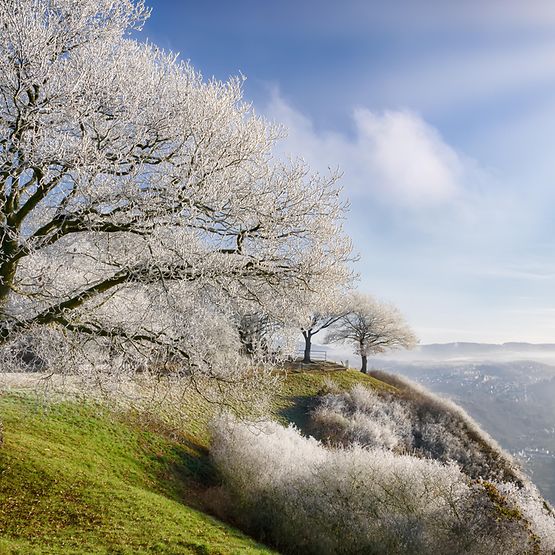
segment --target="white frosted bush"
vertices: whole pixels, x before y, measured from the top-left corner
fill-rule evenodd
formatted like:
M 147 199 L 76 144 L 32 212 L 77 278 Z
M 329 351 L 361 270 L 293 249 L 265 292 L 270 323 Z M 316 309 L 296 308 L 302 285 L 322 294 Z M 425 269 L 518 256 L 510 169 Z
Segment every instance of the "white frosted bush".
M 340 443 L 347 444 L 355 442 L 363 446 L 384 448 L 400 451 L 405 451 L 409 448 L 412 431 L 412 425 L 409 412 L 402 404 L 394 400 L 381 397 L 373 391 L 360 385 L 355 385 L 350 392 L 326 395 L 313 412 L 312 419 L 323 436 Z
M 233 501 L 234 516 L 247 529 L 289 553 L 326 554 L 397 554 L 428 555 L 441 553 L 473 555 L 499 553 L 514 555 L 532 552 L 533 540 L 525 522 L 516 515 L 509 504 L 503 513 L 498 498 L 493 498 L 480 483 L 470 481 L 455 464 L 446 464 L 409 455 L 399 455 L 384 449 L 369 449 L 356 445 L 346 448 L 329 449 L 313 438 L 305 438 L 293 427 L 285 428 L 274 422 L 254 424 L 235 421 L 228 417 L 215 422 L 213 433 L 212 458 Z
M 454 461 L 460 465 L 464 472 L 474 479 L 513 481 L 521 486 L 526 482 L 512 458 L 457 405 L 441 398 L 406 380 L 380 373 L 380 379 L 388 381 L 400 389 L 399 394 L 379 393 L 359 385 L 346 392 L 324 395 L 312 413 L 315 435 L 333 444 L 349 445 L 355 443 L 368 447 L 380 447 L 400 453 L 408 453 L 445 462 Z
M 529 523 L 531 531 L 538 537 L 547 553 L 555 553 L 555 514 L 553 510 L 541 497 L 536 487 L 532 484 L 527 484 L 525 488 L 520 488 L 510 483 L 503 483 L 498 486 L 500 492 L 508 498 L 518 509 Z

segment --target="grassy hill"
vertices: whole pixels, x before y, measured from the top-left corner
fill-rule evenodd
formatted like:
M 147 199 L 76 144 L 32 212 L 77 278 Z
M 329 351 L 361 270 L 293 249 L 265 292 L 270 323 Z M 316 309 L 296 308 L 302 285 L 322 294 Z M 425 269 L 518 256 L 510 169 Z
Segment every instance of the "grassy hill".
M 67 402 L 42 404 L 29 392 L 0 394 L 0 413 L 4 426 L 4 444 L 0 450 L 0 554 L 140 554 L 144 553 L 193 554 L 273 553 L 269 548 L 262 546 L 232 527 L 206 513 L 205 493 L 216 481 L 207 456 L 208 435 L 206 427 L 212 408 L 192 398 L 191 422 L 185 430 L 174 430 L 142 415 L 114 413 L 98 405 Z M 341 371 L 325 367 L 314 371 L 288 374 L 280 386 L 274 405 L 275 416 L 282 421 L 293 421 L 303 428 L 307 411 L 329 377 L 341 388 L 348 388 L 359 381 L 371 387 L 388 388 L 384 383 L 355 371 Z
M 183 435 L 173 437 L 158 430 L 150 430 L 135 419 L 112 414 L 93 406 L 87 407 L 69 403 L 52 405 L 45 412 L 27 395 L 2 395 L 0 409 L 4 422 L 5 436 L 0 461 L 0 553 L 127 554 L 155 553 L 176 554 L 272 553 L 233 528 L 205 514 L 199 501 L 199 493 L 212 480 L 204 447 Z

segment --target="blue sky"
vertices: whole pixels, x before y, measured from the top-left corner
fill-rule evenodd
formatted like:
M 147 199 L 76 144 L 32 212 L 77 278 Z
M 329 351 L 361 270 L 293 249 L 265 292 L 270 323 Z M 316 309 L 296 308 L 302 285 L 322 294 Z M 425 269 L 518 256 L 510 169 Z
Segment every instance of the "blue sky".
M 280 146 L 282 152 L 303 156 L 317 171 L 340 166 L 345 193 L 352 202 L 346 226 L 361 257 L 356 269 L 361 275 L 360 289 L 399 305 L 423 342 L 470 341 L 499 342 L 515 340 L 555 343 L 555 8 L 552 0 L 390 0 L 386 2 L 367 0 L 274 0 L 196 1 L 149 0 L 153 13 L 141 35 L 189 60 L 207 77 L 223 79 L 242 73 L 246 76 L 245 95 L 260 113 L 289 127 L 289 136 Z

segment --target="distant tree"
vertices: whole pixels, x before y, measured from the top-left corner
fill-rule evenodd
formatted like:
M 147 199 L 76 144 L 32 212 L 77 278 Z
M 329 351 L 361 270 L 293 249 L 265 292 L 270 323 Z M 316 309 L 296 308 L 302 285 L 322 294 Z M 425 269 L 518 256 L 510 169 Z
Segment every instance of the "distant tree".
M 346 303 L 350 299 L 345 295 L 343 295 L 339 292 L 328 293 L 330 296 L 313 301 L 313 303 L 317 308 L 310 312 L 306 319 L 306 323 L 301 330 L 305 343 L 304 350 L 303 363 L 307 364 L 312 362 L 311 358 L 312 340 L 313 336 L 335 324 L 348 313 L 349 309 Z
M 282 130 L 257 116 L 242 99 L 241 79 L 205 81 L 192 67 L 175 56 L 129 38 L 129 32 L 140 27 L 149 14 L 140 0 L 1 0 L 0 5 L 0 342 L 10 343 L 20 335 L 45 327 L 58 331 L 59 340 L 110 343 L 144 358 L 169 354 L 192 371 L 203 366 L 207 331 L 198 332 L 201 309 L 191 301 L 208 293 L 213 306 L 224 307 L 229 299 L 258 304 L 264 312 L 298 311 L 296 293 L 344 279 L 351 246 L 340 226 L 344 211 L 335 176 L 313 176 L 302 162 L 281 163 L 271 151 Z
M 389 304 L 378 301 L 371 296 L 359 293 L 351 294 L 349 312 L 339 319 L 326 338 L 327 343 L 335 342 L 351 344 L 361 357 L 361 371 L 367 373 L 367 360 L 369 355 L 386 351 L 391 349 L 402 348 L 410 349 L 416 345 L 417 339 L 397 308 Z

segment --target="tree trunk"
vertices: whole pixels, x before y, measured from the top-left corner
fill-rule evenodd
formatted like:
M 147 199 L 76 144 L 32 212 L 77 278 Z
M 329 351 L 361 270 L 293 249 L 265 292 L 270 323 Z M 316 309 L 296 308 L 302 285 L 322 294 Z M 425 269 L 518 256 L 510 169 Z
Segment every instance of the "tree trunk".
M 361 371 L 361 372 L 366 373 L 367 373 L 367 355 L 361 355 L 362 362 Z
M 8 302 L 8 297 L 12 291 L 12 287 L 14 282 L 17 268 L 17 262 L 5 262 L 0 265 L 0 314 L 3 316 L 5 312 L 5 308 Z M 5 260 L 11 256 L 15 250 L 15 246 L 12 244 L 5 241 L 1 248 L 1 258 Z
M 311 359 L 311 339 L 312 335 L 309 329 L 308 331 L 303 331 L 303 335 L 305 340 L 305 344 L 304 353 L 303 363 L 308 364 L 312 362 Z

